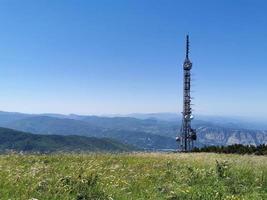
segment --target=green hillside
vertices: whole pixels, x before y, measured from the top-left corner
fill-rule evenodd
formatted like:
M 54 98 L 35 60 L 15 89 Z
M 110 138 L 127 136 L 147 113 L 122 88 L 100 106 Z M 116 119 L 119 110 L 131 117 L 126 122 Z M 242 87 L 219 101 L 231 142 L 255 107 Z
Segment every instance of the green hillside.
M 128 151 L 134 148 L 110 139 L 104 138 L 101 139 L 92 137 L 74 136 L 45 135 L 39 135 L 22 132 L 4 128 L 0 128 L 0 151 L 5 152 L 3 151 L 10 150 L 20 151 L 41 152 L 68 151 Z
M 41 155 L 22 155 L 12 154 L 0 156 L 0 199 L 19 199 L 58 200 L 190 200 L 259 200 L 267 199 L 267 157 L 261 156 L 248 156 L 200 153 L 176 154 L 162 154 L 158 153 L 150 154 L 143 154 L 63 154 Z

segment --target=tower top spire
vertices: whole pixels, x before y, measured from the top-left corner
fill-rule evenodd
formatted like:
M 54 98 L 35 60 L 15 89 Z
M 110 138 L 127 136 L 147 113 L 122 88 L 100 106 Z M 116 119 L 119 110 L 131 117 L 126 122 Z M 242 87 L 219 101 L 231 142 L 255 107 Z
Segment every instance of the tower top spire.
M 186 35 L 186 59 L 189 59 L 189 35 Z
M 186 57 L 184 63 L 183 67 L 184 65 L 184 70 L 191 70 L 192 66 L 192 63 L 190 62 L 189 55 L 189 46 L 190 48 L 189 39 L 189 35 L 186 35 Z

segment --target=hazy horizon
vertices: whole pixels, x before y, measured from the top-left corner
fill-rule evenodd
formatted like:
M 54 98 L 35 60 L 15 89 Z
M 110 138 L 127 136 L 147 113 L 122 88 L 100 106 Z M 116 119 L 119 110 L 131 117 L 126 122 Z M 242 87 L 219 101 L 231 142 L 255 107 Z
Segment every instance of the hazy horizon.
M 70 113 L 99 115 L 141 113 L 158 113 L 163 112 L 180 113 L 182 106 L 182 64 L 184 60 L 185 35 L 189 32 L 191 44 L 190 57 L 193 63 L 193 79 L 194 113 L 201 115 L 230 116 L 239 116 L 266 119 L 267 111 L 266 101 L 267 97 L 267 81 L 265 77 L 267 73 L 265 54 L 267 46 L 266 38 L 267 32 L 267 2 L 261 0 L 255 1 L 240 0 L 234 1 L 227 0 L 218 2 L 209 0 L 199 1 L 140 1 L 126 1 L 122 0 L 114 1 L 105 0 L 99 1 L 30 1 L 0 1 L 0 21 L 1 25 L 0 40 L 0 110 L 27 113 L 59 113 L 66 114 Z
M 178 116 L 178 120 L 182 115 L 182 114 L 178 112 L 179 113 L 173 112 L 164 112 L 140 113 L 99 113 L 67 113 L 47 112 L 34 112 L 36 113 L 29 112 L 9 111 L 4 110 L 0 110 L 0 112 L 7 113 L 14 113 L 32 115 L 63 115 L 68 116 L 73 115 L 84 116 L 88 116 L 109 117 L 132 117 L 136 118 L 137 116 L 141 117 L 144 116 L 151 116 L 151 117 L 155 116 L 159 117 L 161 116 L 169 118 Z M 267 118 L 255 117 L 248 116 L 234 115 L 219 115 L 199 114 L 194 114 L 195 118 L 195 119 L 200 120 L 212 118 L 216 119 L 228 120 L 232 119 L 234 120 L 238 120 L 254 122 L 266 122 Z

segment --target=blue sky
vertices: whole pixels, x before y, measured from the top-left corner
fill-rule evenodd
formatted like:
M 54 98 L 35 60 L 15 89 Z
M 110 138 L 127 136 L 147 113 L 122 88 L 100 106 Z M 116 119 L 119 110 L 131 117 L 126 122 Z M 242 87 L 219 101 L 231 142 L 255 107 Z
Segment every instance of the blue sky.
M 0 110 L 33 113 L 67 113 L 92 114 L 170 112 L 180 112 L 182 104 L 182 64 L 184 57 L 185 35 L 189 32 L 191 40 L 191 52 L 190 56 L 193 63 L 193 91 L 195 112 L 199 114 L 216 115 L 228 115 L 264 117 L 267 113 L 267 60 L 267 3 L 263 0 L 222 0 L 218 1 L 146 0 L 42 0 L 16 0 L 1 0 L 0 6 Z

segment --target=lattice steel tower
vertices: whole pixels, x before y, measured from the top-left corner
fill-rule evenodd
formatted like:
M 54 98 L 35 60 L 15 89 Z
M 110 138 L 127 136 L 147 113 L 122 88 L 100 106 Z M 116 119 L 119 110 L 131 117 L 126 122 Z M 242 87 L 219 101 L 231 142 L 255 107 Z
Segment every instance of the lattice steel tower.
M 192 100 L 190 92 L 191 86 L 191 74 L 192 64 L 189 58 L 189 37 L 187 34 L 186 39 L 186 57 L 183 66 L 184 75 L 183 86 L 183 103 L 182 122 L 181 129 L 179 134 L 176 140 L 179 144 L 180 148 L 178 149 L 181 151 L 191 151 L 193 148 L 194 142 L 196 139 L 196 130 L 191 127 L 191 122 L 193 119 L 191 104 L 191 100 Z

